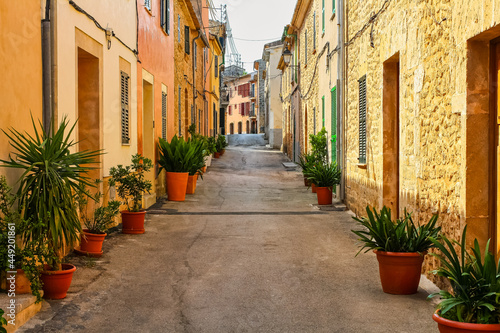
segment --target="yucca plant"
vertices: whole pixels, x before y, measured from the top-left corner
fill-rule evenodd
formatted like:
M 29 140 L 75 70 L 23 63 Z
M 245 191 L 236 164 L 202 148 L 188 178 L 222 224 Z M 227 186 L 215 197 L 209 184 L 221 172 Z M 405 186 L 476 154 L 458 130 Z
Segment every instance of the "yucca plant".
M 159 145 L 160 157 L 159 161 L 160 167 L 159 171 L 164 170 L 168 172 L 190 172 L 198 157 L 200 141 L 196 141 L 196 144 L 190 138 L 187 142 L 181 137 L 174 136 L 170 143 L 159 137 Z
M 405 210 L 404 217 L 395 221 L 391 220 L 391 210 L 384 206 L 378 214 L 374 208 L 373 213 L 368 205 L 366 208 L 367 217 L 361 218 L 353 217 L 360 225 L 364 227 L 364 230 L 352 230 L 359 238 L 362 246 L 357 255 L 364 249 L 366 249 L 365 253 L 371 250 L 378 250 L 388 252 L 416 252 L 421 253 L 436 246 L 431 239 L 439 239 L 441 227 L 436 226 L 438 215 L 432 216 L 428 223 L 419 226 L 415 226 L 410 213 Z
M 341 170 L 335 162 L 330 163 L 319 163 L 315 165 L 308 168 L 305 174 L 309 181 L 314 184 L 318 187 L 331 187 L 340 184 L 341 174 Z
M 489 250 L 490 241 L 487 242 L 483 258 L 477 239 L 474 240 L 474 246 L 469 254 L 466 250 L 466 234 L 467 226 L 463 231 L 461 242 L 451 241 L 444 236 L 440 237 L 444 243 L 435 238 L 430 238 L 434 245 L 440 250 L 442 254 L 433 253 L 432 255 L 440 259 L 442 266 L 432 273 L 445 278 L 451 283 L 451 292 L 445 290 L 429 295 L 429 299 L 438 295 L 443 299 L 438 305 L 439 315 L 443 318 L 459 322 L 483 324 L 500 324 L 500 262 L 496 263 L 494 256 Z M 458 246 L 459 256 L 454 246 Z
M 216 140 L 216 145 L 217 151 L 221 151 L 227 147 L 226 137 L 223 135 L 219 134 Z
M 199 173 L 203 178 L 201 170 L 205 164 L 204 142 L 202 140 L 196 139 L 189 139 L 188 144 L 194 147 L 195 151 L 192 158 L 191 165 L 189 168 L 189 175 L 192 176 L 199 172 Z
M 49 245 L 59 258 L 55 258 L 48 263 L 53 269 L 60 270 L 61 266 L 58 259 L 62 258 L 62 250 L 64 246 L 73 246 L 79 239 L 79 235 L 82 229 L 78 215 L 76 203 L 73 194 L 78 190 L 80 182 L 92 187 L 93 185 L 87 173 L 95 168 L 90 165 L 96 163 L 98 156 L 102 154 L 102 150 L 76 152 L 76 143 L 71 138 L 76 122 L 69 128 L 68 121 L 65 117 L 53 135 L 45 131 L 41 123 L 38 128 L 32 118 L 34 134 L 22 133 L 14 129 L 3 131 L 9 139 L 14 152 L 10 154 L 8 160 L 1 160 L 3 166 L 22 170 L 23 172 L 18 182 L 19 188 L 17 192 L 19 207 L 22 219 L 27 220 L 38 221 L 22 235 L 25 243 L 38 239 L 43 235 L 47 240 Z

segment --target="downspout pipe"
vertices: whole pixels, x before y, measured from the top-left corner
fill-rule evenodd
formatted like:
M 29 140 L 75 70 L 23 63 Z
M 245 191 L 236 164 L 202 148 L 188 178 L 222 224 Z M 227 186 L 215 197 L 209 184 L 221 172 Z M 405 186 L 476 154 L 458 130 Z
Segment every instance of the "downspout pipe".
M 43 85 L 42 90 L 42 121 L 44 130 L 48 133 L 50 133 L 53 115 L 52 114 L 52 65 L 51 42 L 51 31 L 50 8 L 51 0 L 46 0 L 45 13 L 45 17 L 42 21 L 42 81 Z
M 193 97 L 192 114 L 194 115 L 194 119 L 192 119 L 192 123 L 193 121 L 196 126 L 196 109 L 195 105 L 197 97 L 196 78 L 196 72 L 195 68 L 198 55 L 197 54 L 198 52 L 195 53 L 195 50 L 196 40 L 200 38 L 201 36 L 201 32 L 198 28 L 198 36 L 194 38 L 193 37 L 192 43 L 193 57 L 192 55 L 193 63 L 192 61 L 193 82 Z M 203 89 L 205 88 L 204 86 Z
M 338 0 L 339 2 L 338 32 L 338 44 L 340 48 L 338 56 L 337 77 L 338 82 L 337 87 L 338 87 L 337 100 L 338 100 L 337 117 L 339 126 L 337 126 L 337 136 L 338 140 L 337 145 L 337 155 L 340 160 L 338 164 L 341 165 L 342 170 L 342 174 L 340 188 L 340 199 L 343 203 L 345 199 L 345 172 L 346 168 L 344 152 L 344 117 L 344 81 L 345 77 L 344 60 L 345 45 L 344 44 L 344 0 Z

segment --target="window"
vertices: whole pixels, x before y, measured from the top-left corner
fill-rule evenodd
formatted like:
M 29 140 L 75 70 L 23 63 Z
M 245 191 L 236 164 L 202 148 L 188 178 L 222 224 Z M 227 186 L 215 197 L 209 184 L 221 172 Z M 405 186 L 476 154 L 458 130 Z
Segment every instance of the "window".
M 218 60 L 219 62 L 218 57 L 216 54 L 214 57 L 214 74 L 217 79 L 218 75 L 219 67 Z
M 322 0 L 322 32 L 324 35 L 325 31 L 325 0 Z
M 359 159 L 359 163 L 364 164 L 366 163 L 367 137 L 366 132 L 366 112 L 367 108 L 366 101 L 366 75 L 357 81 L 359 82 Z
M 232 106 L 229 106 L 228 109 L 228 114 L 231 115 L 232 115 Z
M 336 5 L 335 0 L 332 0 L 332 13 L 335 13 Z
M 185 26 L 185 52 L 186 54 L 190 54 L 190 39 L 189 34 L 190 36 L 190 30 L 189 26 Z
M 252 83 L 251 90 L 251 96 L 254 97 L 255 95 L 255 85 L 256 84 Z
M 161 12 L 160 23 L 162 28 L 165 33 L 170 34 L 170 0 L 161 0 Z
M 316 134 L 316 130 L 317 132 L 316 125 L 317 127 L 316 114 L 316 107 L 314 107 L 313 110 L 313 132 L 315 136 Z
M 336 154 L 337 152 L 336 148 L 337 136 L 337 96 L 336 87 L 331 88 L 331 152 L 332 162 L 336 162 L 337 158 Z
M 313 15 L 313 50 L 316 50 L 316 12 L 314 12 Z
M 213 104 L 213 125 L 215 134 L 218 134 L 217 123 L 217 115 L 216 106 L 214 102 Z
M 181 24 L 180 15 L 178 15 L 178 41 L 180 44 L 181 40 Z
M 167 138 L 167 94 L 166 92 L 162 92 L 162 129 L 161 127 L 162 133 L 162 137 L 165 141 Z
M 151 11 L 151 0 L 144 0 L 144 5 L 147 10 Z
M 121 136 L 122 144 L 130 144 L 130 132 L 129 134 L 130 129 L 129 108 L 129 93 L 130 95 L 129 86 L 129 75 L 122 70 L 120 74 L 121 78 L 121 89 L 120 87 L 121 95 Z
M 178 91 L 178 135 L 181 136 L 182 130 L 181 126 L 182 124 L 182 117 L 181 100 L 181 86 L 179 86 Z

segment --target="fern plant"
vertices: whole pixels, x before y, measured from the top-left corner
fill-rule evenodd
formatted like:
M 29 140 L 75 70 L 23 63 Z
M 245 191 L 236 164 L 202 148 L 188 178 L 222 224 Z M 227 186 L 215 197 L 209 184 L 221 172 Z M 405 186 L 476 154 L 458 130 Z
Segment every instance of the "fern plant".
M 371 250 L 378 250 L 388 252 L 416 252 L 421 253 L 430 249 L 436 246 L 432 239 L 439 239 L 441 228 L 437 226 L 438 215 L 432 216 L 428 223 L 416 227 L 412 219 L 411 214 L 405 211 L 403 218 L 399 219 L 394 222 L 391 218 L 391 210 L 384 206 L 378 214 L 374 208 L 373 213 L 368 206 L 366 207 L 367 217 L 362 218 L 352 217 L 365 229 L 361 230 L 350 230 L 358 236 L 362 245 L 356 256 L 364 249 L 366 249 L 365 253 Z

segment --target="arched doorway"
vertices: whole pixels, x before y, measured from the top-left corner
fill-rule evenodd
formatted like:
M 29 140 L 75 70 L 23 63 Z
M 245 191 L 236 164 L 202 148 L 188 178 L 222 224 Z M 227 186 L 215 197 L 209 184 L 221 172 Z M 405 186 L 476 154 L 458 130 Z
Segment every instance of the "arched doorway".
M 234 134 L 234 123 L 230 123 L 230 134 Z
M 247 119 L 246 124 L 246 133 L 249 134 L 250 133 L 250 129 L 249 122 Z
M 242 134 L 242 122 L 240 122 L 242 121 L 238 122 L 238 134 Z

